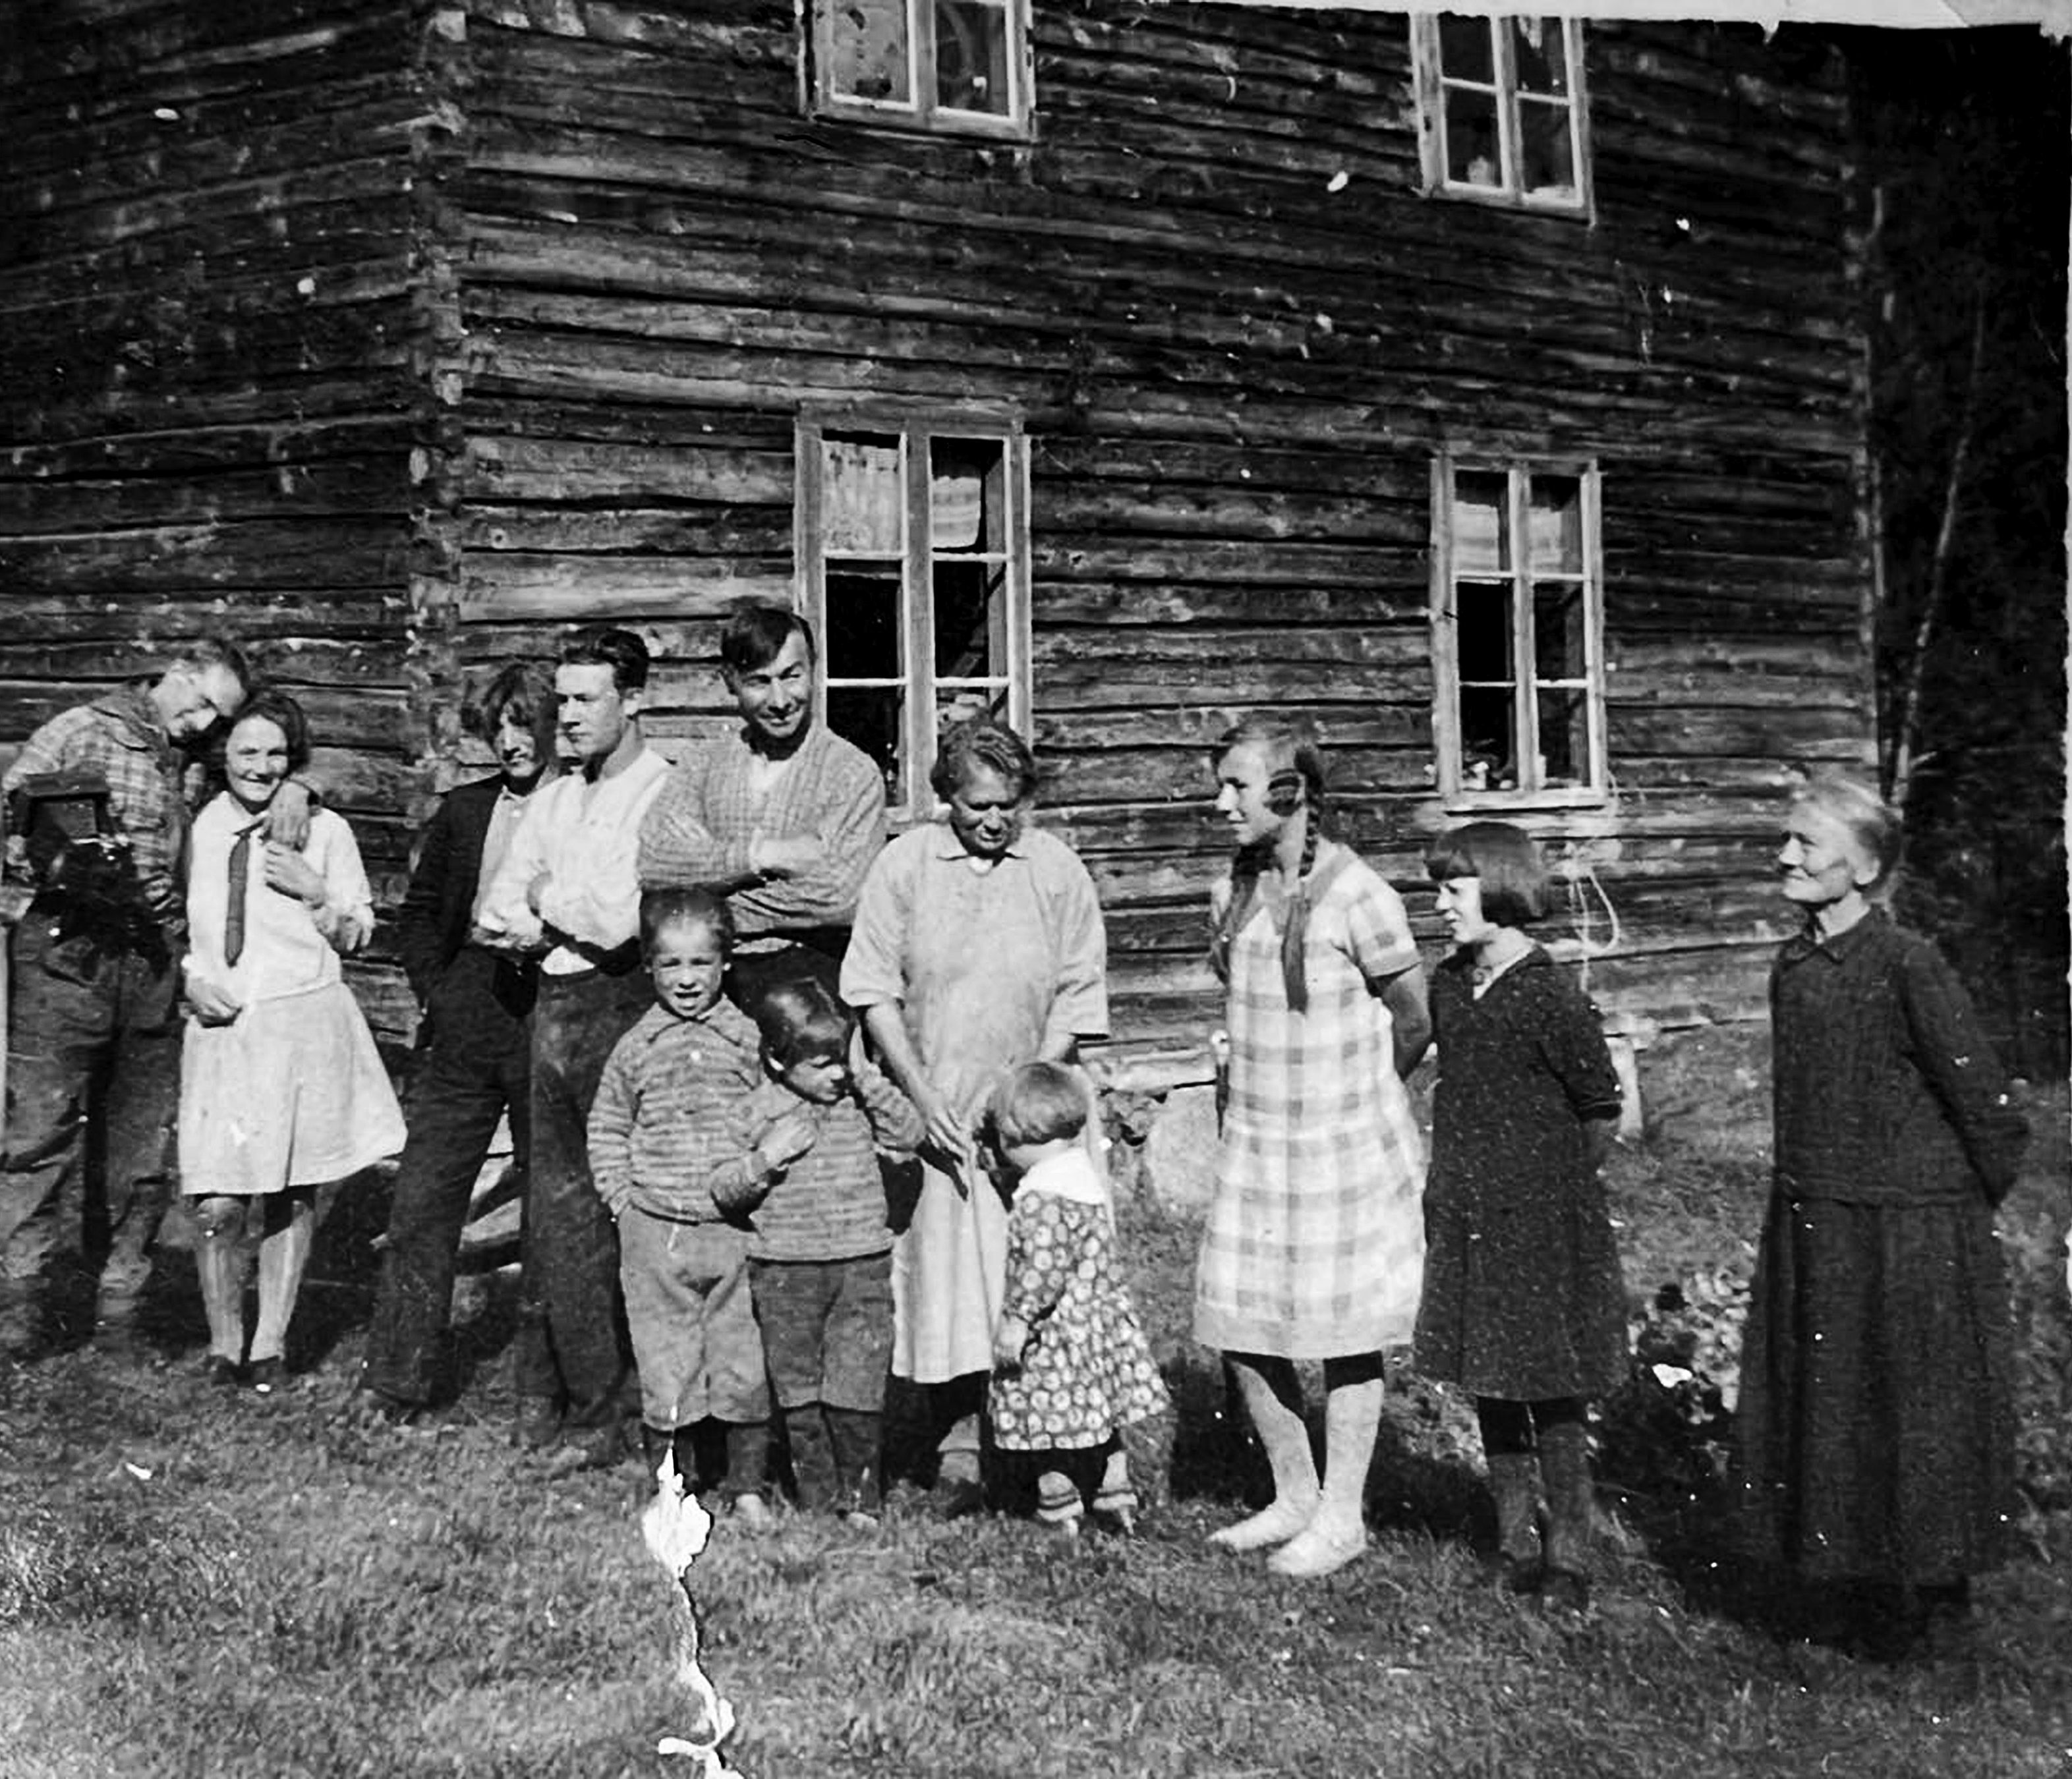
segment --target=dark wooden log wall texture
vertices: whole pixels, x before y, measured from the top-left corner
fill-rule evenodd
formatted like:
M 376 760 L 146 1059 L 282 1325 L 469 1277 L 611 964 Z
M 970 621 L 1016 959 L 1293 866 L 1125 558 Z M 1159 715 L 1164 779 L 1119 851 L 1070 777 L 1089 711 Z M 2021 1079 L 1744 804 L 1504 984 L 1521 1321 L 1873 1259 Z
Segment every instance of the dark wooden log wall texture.
M 547 653 L 571 622 L 627 621 L 657 650 L 654 727 L 668 747 L 722 721 L 713 644 L 728 598 L 791 589 L 794 421 L 801 406 L 905 397 L 1016 409 L 1031 440 L 1035 701 L 1050 818 L 1088 857 L 1108 906 L 1123 1033 L 1183 1041 L 1208 1024 L 1200 910 L 1223 844 L 1208 815 L 1203 745 L 1240 711 L 1307 709 L 1333 746 L 1340 808 L 1425 918 L 1420 847 L 1434 824 L 1427 606 L 1432 454 L 1591 454 L 1604 473 L 1612 803 L 1531 822 L 1554 843 L 1587 842 L 1624 929 L 1589 980 L 1607 1006 L 1671 1022 L 1753 1012 L 1776 912 L 1764 885 L 1778 786 L 1796 762 L 1861 756 L 1869 729 L 1860 506 L 1864 413 L 1839 73 L 1744 27 L 1605 25 L 1588 31 L 1595 224 L 1420 198 L 1407 21 L 1388 14 L 1037 0 L 1035 140 L 1018 146 L 908 134 L 804 116 L 791 0 L 467 0 L 465 8 L 278 0 L 237 27 L 141 0 L 67 0 L 13 60 L 39 71 L 10 150 L 41 171 L 5 202 L 52 244 L 0 276 L 10 318 L 0 563 L 14 621 L 0 636 L 0 709 L 14 735 L 145 635 L 224 612 L 310 690 L 361 831 L 393 885 L 401 828 L 466 762 L 453 719 L 462 684 L 500 659 Z M 108 43 L 133 43 L 146 108 L 105 100 Z
M 1031 437 L 1035 705 L 1050 819 L 1088 857 L 1106 902 L 1125 1031 L 1179 1038 L 1206 1025 L 1202 905 L 1223 844 L 1209 816 L 1203 746 L 1236 713 L 1264 705 L 1311 711 L 1333 746 L 1342 806 L 1424 916 L 1422 836 L 1444 817 L 1429 797 L 1429 465 L 1436 449 L 1594 454 L 1604 472 L 1613 806 L 1533 822 L 1556 842 L 1587 841 L 1622 922 L 1622 946 L 1590 977 L 1606 1005 L 1672 1022 L 1754 1012 L 1775 908 L 1764 881 L 1783 774 L 1807 758 L 1861 756 L 1869 727 L 1860 612 L 1861 346 L 1851 318 L 1845 112 L 1836 69 L 1786 63 L 1754 28 L 1606 27 L 1588 32 L 1596 224 L 1421 199 L 1404 18 L 1217 6 L 1037 5 L 1035 141 L 1017 147 L 904 134 L 801 116 L 796 33 L 786 0 L 624 6 L 582 0 L 474 0 L 463 206 L 471 229 L 462 292 L 470 362 L 458 661 L 530 651 L 571 617 L 627 618 L 660 650 L 660 729 L 686 734 L 717 716 L 712 618 L 738 593 L 788 594 L 792 569 L 791 421 L 800 405 L 898 396 L 1013 405 Z
M 305 703 L 319 743 L 314 767 L 351 820 L 383 899 L 397 894 L 438 736 L 410 601 L 417 577 L 442 571 L 425 487 L 458 384 L 441 380 L 441 281 L 458 232 L 428 175 L 453 138 L 454 81 L 442 61 L 464 37 L 459 17 L 401 0 L 274 0 L 238 6 L 158 0 L 53 0 L 7 9 L 0 29 L 0 104 L 6 117 L 0 197 L 0 750 L 9 754 L 35 725 L 114 679 L 149 670 L 175 639 L 219 627 L 240 635 L 265 670 Z M 362 978 L 378 1020 L 397 1033 L 412 1017 L 395 972 L 378 968 Z

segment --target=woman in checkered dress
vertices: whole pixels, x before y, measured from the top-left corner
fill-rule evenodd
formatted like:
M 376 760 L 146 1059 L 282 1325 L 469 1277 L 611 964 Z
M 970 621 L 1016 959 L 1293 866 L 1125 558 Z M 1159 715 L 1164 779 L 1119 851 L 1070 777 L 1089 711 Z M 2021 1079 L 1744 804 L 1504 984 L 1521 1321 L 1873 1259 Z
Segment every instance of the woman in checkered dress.
M 1361 1498 L 1382 1403 L 1381 1350 L 1408 1341 L 1415 1321 L 1423 1259 L 1421 1149 L 1401 1080 L 1422 1055 L 1430 1033 L 1417 952 L 1400 898 L 1374 870 L 1326 833 L 1322 754 L 1304 728 L 1256 718 L 1227 733 L 1216 749 L 1217 807 L 1238 846 L 1231 873 L 1213 893 L 1214 963 L 1227 984 L 1231 1087 L 1216 1187 L 1198 1267 L 1194 1336 L 1224 1350 L 1272 1469 L 1274 1499 L 1263 1511 L 1213 1535 L 1212 1543 L 1240 1551 L 1280 1546 L 1269 1566 L 1285 1576 L 1326 1575 L 1348 1563 L 1366 1543 Z M 1322 1360 L 1326 1395 L 1325 1471 L 1320 1485 L 1304 1421 L 1296 1360 Z

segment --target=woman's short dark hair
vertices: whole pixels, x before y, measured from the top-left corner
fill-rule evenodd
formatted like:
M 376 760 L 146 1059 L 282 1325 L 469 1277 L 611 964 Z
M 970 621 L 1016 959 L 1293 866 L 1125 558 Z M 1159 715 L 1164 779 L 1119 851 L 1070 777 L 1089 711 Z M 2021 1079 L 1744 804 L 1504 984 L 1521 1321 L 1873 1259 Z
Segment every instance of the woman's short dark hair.
M 228 719 L 224 729 L 226 738 L 247 721 L 261 717 L 274 723 L 286 740 L 288 769 L 293 774 L 307 766 L 312 753 L 307 720 L 299 704 L 286 692 L 271 687 L 260 689 Z
M 720 637 L 720 655 L 722 665 L 734 673 L 746 673 L 768 666 L 794 635 L 803 637 L 809 659 L 815 655 L 815 641 L 809 622 L 795 610 L 767 601 L 746 599 L 736 601 L 730 607 Z
M 662 931 L 675 924 L 695 924 L 705 926 L 718 940 L 723 954 L 731 955 L 736 936 L 734 915 L 725 898 L 700 885 L 688 885 L 650 890 L 642 894 L 639 906 L 639 937 L 643 955 L 651 955 Z
M 779 981 L 763 992 L 754 1011 L 765 1056 L 780 1070 L 806 1061 L 846 1060 L 856 1028 L 856 1016 L 821 983 L 810 978 Z
M 642 691 L 647 684 L 651 664 L 649 652 L 643 641 L 636 634 L 619 627 L 589 628 L 572 636 L 563 644 L 558 659 L 564 665 L 606 665 L 612 670 L 615 688 L 621 692 Z
M 1002 1146 L 1030 1144 L 1077 1136 L 1084 1128 L 1089 1113 L 1088 1092 L 1082 1077 L 1073 1070 L 1052 1061 L 1032 1061 L 1013 1068 L 998 1083 L 989 1100 L 986 1117 L 993 1140 Z
M 471 694 L 463 703 L 460 720 L 464 731 L 493 748 L 505 717 L 531 733 L 539 762 L 548 765 L 553 760 L 557 707 L 551 675 L 543 667 L 531 662 L 508 663 L 476 693 Z
M 990 770 L 1010 785 L 1018 800 L 1030 797 L 1037 787 L 1038 772 L 1034 758 L 1026 742 L 1013 730 L 989 717 L 981 716 L 953 724 L 943 733 L 930 774 L 930 783 L 937 795 L 947 803 L 964 785 L 973 766 Z
M 1513 824 L 1498 821 L 1475 821 L 1457 827 L 1437 840 L 1428 853 L 1425 866 L 1434 884 L 1456 878 L 1473 877 L 1481 881 L 1481 910 L 1485 918 L 1499 926 L 1524 927 L 1545 917 L 1550 904 L 1550 880 L 1539 848 L 1527 832 Z

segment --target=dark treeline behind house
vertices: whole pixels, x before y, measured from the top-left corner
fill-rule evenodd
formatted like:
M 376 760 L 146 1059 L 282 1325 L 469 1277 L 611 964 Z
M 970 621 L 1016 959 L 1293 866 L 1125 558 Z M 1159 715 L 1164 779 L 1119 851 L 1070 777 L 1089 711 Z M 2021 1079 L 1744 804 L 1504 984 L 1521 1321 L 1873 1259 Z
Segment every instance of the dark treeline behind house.
M 1853 67 L 1863 145 L 1875 512 L 1884 538 L 1877 633 L 1881 758 L 1886 790 L 1906 813 L 1910 847 L 1898 898 L 1901 917 L 1933 934 L 1963 972 L 2012 1068 L 2033 1078 L 2067 1070 L 2067 890 L 2065 847 L 2067 213 L 2072 185 L 2072 54 L 2032 27 L 1962 31 L 1851 31 L 1836 34 Z

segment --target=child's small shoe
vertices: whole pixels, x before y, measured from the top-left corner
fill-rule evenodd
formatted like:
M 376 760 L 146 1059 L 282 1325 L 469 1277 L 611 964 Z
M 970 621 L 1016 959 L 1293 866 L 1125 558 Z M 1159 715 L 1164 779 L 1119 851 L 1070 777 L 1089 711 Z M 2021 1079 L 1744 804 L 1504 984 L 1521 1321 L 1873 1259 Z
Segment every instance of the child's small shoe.
M 1137 1531 L 1137 1521 L 1135 1508 L 1125 1506 L 1104 1506 L 1097 1503 L 1092 1510 L 1091 1518 L 1096 1527 L 1109 1535 L 1126 1539 L 1135 1538 Z
M 1080 1536 L 1081 1518 L 1077 1514 L 1070 1517 L 1057 1518 L 1045 1518 L 1039 1517 L 1037 1522 L 1049 1541 L 1067 1545 L 1075 1545 Z
M 745 1491 L 733 1498 L 732 1518 L 744 1530 L 753 1532 L 767 1531 L 775 1525 L 775 1514 L 761 1493 L 754 1491 Z
M 247 1370 L 245 1383 L 255 1394 L 264 1396 L 277 1394 L 287 1382 L 285 1360 L 280 1356 L 251 1360 Z

